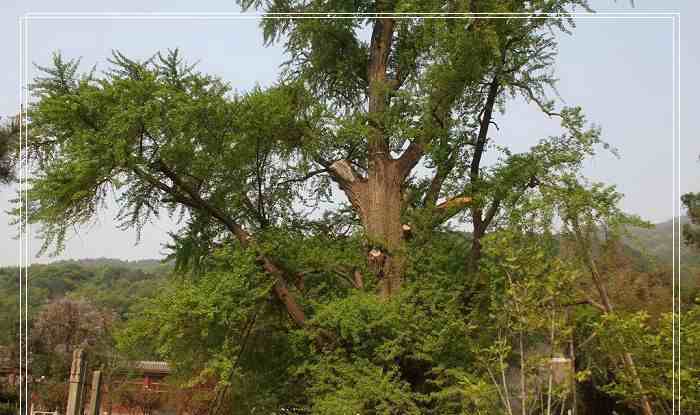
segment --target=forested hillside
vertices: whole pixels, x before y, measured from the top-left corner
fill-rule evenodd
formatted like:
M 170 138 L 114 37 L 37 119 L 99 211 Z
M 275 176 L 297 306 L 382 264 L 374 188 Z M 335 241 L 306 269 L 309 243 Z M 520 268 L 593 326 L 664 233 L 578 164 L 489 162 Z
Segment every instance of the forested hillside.
M 38 264 L 30 266 L 27 273 L 29 289 L 28 293 L 29 315 L 31 319 L 46 304 L 64 297 L 89 300 L 94 306 L 112 311 L 121 318 L 125 317 L 132 306 L 142 298 L 152 296 L 164 283 L 171 267 L 156 260 L 134 261 L 125 261 L 99 258 L 74 261 L 62 261 L 49 264 Z M 0 345 L 10 345 L 15 343 L 19 313 L 19 267 L 2 267 L 0 271 Z
M 111 258 L 97 258 L 54 262 L 49 264 L 34 264 L 28 269 L 30 314 L 52 300 L 64 297 L 88 299 L 97 306 L 110 309 L 122 318 L 126 317 L 130 309 L 142 299 L 154 296 L 167 282 L 167 277 L 173 270 L 173 264 L 154 259 L 130 261 Z M 672 220 L 653 225 L 651 228 L 628 228 L 629 234 L 625 239 L 625 254 L 638 270 L 663 270 L 670 278 L 670 271 L 673 245 L 672 240 Z M 0 267 L 0 319 L 2 325 L 0 329 L 0 344 L 7 344 L 15 341 L 13 325 L 18 317 L 18 267 Z M 692 298 L 697 294 L 700 283 L 700 253 L 682 243 L 680 250 L 683 270 L 682 276 L 686 298 Z M 471 236 L 454 234 L 450 239 L 455 246 L 467 245 Z M 687 217 L 681 217 L 681 225 L 688 222 Z
M 673 240 L 674 232 L 673 228 L 674 220 L 668 220 L 654 225 L 650 228 L 641 228 L 629 227 L 630 236 L 626 239 L 627 243 L 636 248 L 644 251 L 663 262 L 672 263 L 674 245 Z M 700 255 L 691 247 L 682 242 L 680 249 L 681 262 L 683 266 L 695 267 L 700 266 Z M 678 218 L 676 223 L 680 223 L 681 227 L 690 222 L 687 216 L 683 216 Z M 676 232 L 675 237 L 679 238 L 679 232 Z
M 629 233 L 624 239 L 627 245 L 641 256 L 640 261 L 648 266 L 653 266 L 672 269 L 673 265 L 674 245 L 677 249 L 678 243 L 674 241 L 673 219 L 653 225 L 651 228 L 631 227 L 627 228 Z M 681 294 L 688 299 L 692 299 L 697 293 L 700 286 L 700 253 L 697 249 L 686 244 L 681 238 L 680 248 L 677 254 L 680 255 Z M 678 219 L 681 228 L 690 222 L 687 216 L 683 216 Z M 676 231 L 675 238 L 679 237 L 680 232 Z

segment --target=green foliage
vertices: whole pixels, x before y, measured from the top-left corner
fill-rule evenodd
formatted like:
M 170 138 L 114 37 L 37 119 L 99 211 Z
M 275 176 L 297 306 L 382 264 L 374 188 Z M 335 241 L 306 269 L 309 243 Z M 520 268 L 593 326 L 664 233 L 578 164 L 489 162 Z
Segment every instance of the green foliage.
M 120 340 L 124 349 L 138 350 L 141 344 L 152 344 L 159 355 L 178 355 L 177 365 L 191 372 L 207 366 L 225 378 L 230 375 L 232 358 L 237 353 L 240 339 L 244 337 L 246 326 L 257 310 L 260 297 L 265 297 L 270 288 L 270 281 L 260 284 L 258 280 L 262 278 L 250 255 L 222 253 L 215 258 L 221 262 L 220 271 L 212 271 L 196 279 L 181 277 L 138 310 L 139 324 L 132 327 Z M 220 347 L 224 355 L 202 355 L 199 350 L 213 350 Z M 225 270 L 224 265 L 235 260 L 236 268 Z
M 545 402 L 553 401 L 554 408 L 565 407 L 565 401 L 572 391 L 569 384 L 551 384 L 553 374 L 549 370 L 549 359 L 568 355 L 572 328 L 569 308 L 576 298 L 575 285 L 581 277 L 579 270 L 558 256 L 556 240 L 550 236 L 532 232 L 524 233 L 519 228 L 505 228 L 483 239 L 486 257 L 483 269 L 490 277 L 490 298 L 487 311 L 481 318 L 480 326 L 488 328 L 485 337 L 494 339 L 493 344 L 485 348 L 480 362 L 498 392 L 502 407 L 511 408 L 515 405 L 544 412 L 550 410 Z M 511 377 L 517 374 L 522 376 L 517 386 L 499 380 L 504 377 Z
M 452 342 L 455 334 L 465 335 L 465 326 L 457 320 L 455 304 L 441 304 L 423 292 L 412 287 L 406 290 L 406 297 L 386 304 L 372 294 L 357 293 L 321 306 L 310 323 L 309 340 L 301 342 L 300 353 L 306 354 L 305 363 L 296 369 L 296 375 L 307 381 L 312 392 L 310 406 L 313 413 L 343 413 L 343 407 L 362 413 L 390 414 L 401 413 L 437 413 L 442 401 L 459 399 L 435 393 L 435 374 L 468 356 L 462 353 L 466 345 Z M 315 344 L 320 344 L 321 355 L 308 349 Z
M 313 397 L 311 409 L 313 413 L 330 414 L 362 413 L 387 415 L 392 414 L 420 414 L 416 404 L 412 401 L 410 389 L 407 384 L 401 382 L 396 373 L 388 372 L 381 367 L 372 364 L 363 359 L 359 359 L 349 362 L 343 359 L 335 359 L 328 357 L 308 371 L 310 375 L 314 377 L 315 383 L 309 391 Z
M 624 350 L 632 353 L 636 358 L 638 372 L 647 388 L 645 392 L 653 396 L 660 412 L 672 407 L 674 378 L 673 349 L 680 347 L 682 358 L 680 367 L 676 366 L 675 381 L 680 381 L 682 390 L 680 404 L 684 411 L 694 413 L 700 409 L 700 391 L 699 372 L 696 359 L 699 350 L 698 333 L 700 333 L 700 308 L 697 303 L 680 316 L 676 315 L 676 323 L 671 322 L 674 317 L 671 313 L 665 313 L 656 321 L 651 320 L 644 312 L 608 315 L 595 323 L 594 329 L 597 334 L 597 341 L 591 344 L 590 356 L 598 356 L 597 367 L 617 367 L 615 381 L 606 385 L 605 390 L 619 399 L 628 402 L 638 398 L 640 391 L 635 387 L 633 377 L 623 368 L 617 368 L 622 364 L 616 359 L 605 360 L 600 357 L 620 355 Z M 679 328 L 680 335 L 673 333 L 674 327 Z
M 212 377 L 220 380 L 219 388 L 232 390 L 233 400 L 240 403 L 240 408 L 279 408 L 287 395 L 279 391 L 285 388 L 294 390 L 294 386 L 284 381 L 290 353 L 285 333 L 289 327 L 280 321 L 279 310 L 268 303 L 270 287 L 275 282 L 260 272 L 251 253 L 220 248 L 207 265 L 209 272 L 202 275 L 182 275 L 173 280 L 171 284 L 152 298 L 144 301 L 134 308 L 139 311 L 130 316 L 130 322 L 117 336 L 119 349 L 127 356 L 143 358 L 143 349 L 154 351 L 153 359 L 166 359 L 172 362 L 179 382 L 190 385 L 205 381 Z
M 195 246 L 208 243 L 222 231 L 222 225 L 212 222 L 211 218 L 242 215 L 263 225 L 279 221 L 292 210 L 289 201 L 298 189 L 297 185 L 279 185 L 295 176 L 297 166 L 291 146 L 298 140 L 300 128 L 291 109 L 300 104 L 295 97 L 294 88 L 277 88 L 267 91 L 256 89 L 243 95 L 231 95 L 229 86 L 219 79 L 198 73 L 184 64 L 175 50 L 165 55 L 159 54 L 143 62 L 136 62 L 115 51 L 110 68 L 102 78 L 94 74 L 76 75 L 78 61 L 66 61 L 59 55 L 54 56 L 53 68 L 45 70 L 49 76 L 37 80 L 31 89 L 39 101 L 30 109 L 33 137 L 52 137 L 49 141 L 36 140 L 31 143 L 40 170 L 33 180 L 30 195 L 30 220 L 40 222 L 46 248 L 62 246 L 67 228 L 90 221 L 111 190 L 119 193 L 121 226 L 140 228 L 150 218 L 159 215 L 161 209 L 180 215 L 189 215 L 189 231 L 183 231 L 182 237 L 200 241 Z M 163 181 L 176 177 L 190 191 L 173 195 Z M 201 209 L 203 200 L 193 196 L 194 192 L 205 192 L 208 209 Z M 255 189 L 256 199 L 249 200 L 245 193 Z M 297 168 L 305 169 L 302 162 Z
M 342 413 L 342 408 L 358 408 L 361 413 L 456 413 L 472 404 L 471 398 L 461 392 L 463 378 L 469 377 L 469 346 L 467 342 L 454 342 L 455 338 L 467 338 L 476 327 L 469 327 L 459 316 L 457 293 L 446 291 L 447 279 L 461 276 L 443 271 L 442 280 L 416 276 L 403 297 L 389 303 L 382 302 L 373 293 L 354 290 L 341 297 L 338 290 L 348 288 L 342 280 L 325 277 L 326 290 L 336 292 L 331 296 L 318 295 L 308 306 L 313 313 L 305 329 L 290 331 L 288 326 L 280 322 L 278 309 L 270 306 L 267 284 L 250 257 L 225 250 L 216 255 L 216 260 L 208 264 L 210 271 L 200 276 L 180 277 L 173 285 L 139 307 L 139 315 L 129 320 L 129 326 L 117 337 L 124 352 L 139 353 L 153 343 L 158 357 L 172 361 L 184 378 L 216 375 L 227 386 L 240 408 L 268 408 L 272 411 L 283 406 L 309 409 L 314 413 Z M 440 260 L 427 263 L 437 270 Z M 317 249 L 312 243 L 308 246 L 312 253 Z M 447 383 L 454 392 L 447 392 Z

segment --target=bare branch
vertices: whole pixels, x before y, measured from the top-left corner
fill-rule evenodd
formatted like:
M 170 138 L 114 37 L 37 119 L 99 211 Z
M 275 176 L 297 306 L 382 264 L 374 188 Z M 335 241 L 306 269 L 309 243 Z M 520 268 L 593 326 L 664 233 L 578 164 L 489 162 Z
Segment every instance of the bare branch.
M 527 93 L 529 99 L 533 101 L 539 108 L 542 112 L 548 116 L 553 117 L 561 117 L 560 113 L 550 111 L 545 103 L 540 100 L 535 94 L 531 87 L 529 85 L 522 83 L 516 83 L 518 82 L 512 84 L 518 87 Z

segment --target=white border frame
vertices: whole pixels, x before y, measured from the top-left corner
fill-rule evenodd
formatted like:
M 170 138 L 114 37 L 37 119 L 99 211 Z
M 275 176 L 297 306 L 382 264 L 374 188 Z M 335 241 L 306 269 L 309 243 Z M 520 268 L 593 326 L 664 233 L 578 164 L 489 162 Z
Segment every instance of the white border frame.
M 596 13 L 587 12 L 557 13 L 351 13 L 173 13 L 150 12 L 72 13 L 51 12 L 27 13 L 19 18 L 19 70 L 20 128 L 19 193 L 20 193 L 19 272 L 20 324 L 19 337 L 19 380 L 20 414 L 29 414 L 28 379 L 29 334 L 28 329 L 28 268 L 31 263 L 31 229 L 27 220 L 28 204 L 27 196 L 28 186 L 27 180 L 28 174 L 26 115 L 23 110 L 29 102 L 28 91 L 28 38 L 29 20 L 141 20 L 162 19 L 185 20 L 227 20 L 275 18 L 316 19 L 342 19 L 383 16 L 399 19 L 413 18 L 432 19 L 458 19 L 472 17 L 483 19 L 501 19 L 542 17 L 554 19 L 648 19 L 672 21 L 672 48 L 673 64 L 672 83 L 673 87 L 672 120 L 673 124 L 672 139 L 673 199 L 672 203 L 673 223 L 673 296 L 672 300 L 673 322 L 673 400 L 672 415 L 680 414 L 681 387 L 678 372 L 680 368 L 680 253 L 681 235 L 679 219 L 681 214 L 680 191 L 680 12 L 658 11 L 641 11 L 619 12 L 611 11 Z

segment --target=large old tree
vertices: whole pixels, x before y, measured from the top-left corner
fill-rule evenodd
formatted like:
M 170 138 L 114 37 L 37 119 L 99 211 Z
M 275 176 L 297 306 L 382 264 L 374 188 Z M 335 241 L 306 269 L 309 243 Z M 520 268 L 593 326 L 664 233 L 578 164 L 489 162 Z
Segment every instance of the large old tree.
M 499 12 L 555 14 L 559 17 L 420 19 L 401 16 L 378 18 L 298 19 L 278 15 L 262 21 L 267 42 L 284 39 L 289 57 L 278 85 L 266 91 L 256 90 L 233 96 L 223 81 L 193 72 L 174 53 L 139 63 L 117 53 L 113 69 L 102 78 L 93 73 L 78 76 L 77 63 L 56 57 L 52 68 L 33 87 L 39 99 L 32 112 L 32 125 L 41 168 L 33 186 L 31 220 L 43 223 L 47 243 L 62 243 L 67 228 L 93 218 L 109 189 L 120 191 L 124 225 L 139 225 L 164 209 L 183 209 L 190 221 L 180 238 L 199 246 L 232 237 L 242 246 L 257 247 L 256 235 L 302 218 L 303 207 L 333 194 L 334 182 L 351 206 L 336 212 L 358 222 L 364 234 L 363 253 L 382 297 L 387 298 L 398 292 L 405 277 L 407 236 L 425 236 L 454 217 L 467 218 L 474 230 L 468 269 L 475 273 L 480 255 L 480 241 L 505 204 L 567 169 L 575 168 L 597 139 L 596 131 L 584 131 L 583 119 L 578 109 L 565 109 L 557 113 L 545 94 L 554 82 L 552 67 L 556 46 L 553 30 L 565 30 L 572 24 L 563 14 L 581 1 L 485 2 L 427 3 L 419 9 L 398 3 L 366 2 L 344 10 L 342 4 L 272 2 L 269 12 L 338 12 L 383 13 L 441 10 L 466 13 Z M 565 134 L 536 146 L 529 154 L 511 154 L 505 147 L 499 164 L 488 166 L 481 165 L 486 150 L 495 147 L 496 114 L 509 97 L 520 96 L 538 105 L 547 116 L 561 116 Z M 302 324 L 305 316 L 287 290 L 299 270 L 282 269 L 272 256 L 260 253 L 261 266 L 278 280 L 275 290 L 296 322 Z M 315 186 L 307 195 L 299 191 Z
M 418 413 L 455 413 L 482 405 L 473 398 L 495 390 L 469 376 L 486 371 L 476 363 L 491 331 L 477 325 L 488 324 L 494 292 L 503 288 L 499 266 L 481 267 L 483 242 L 491 229 L 508 227 L 533 239 L 551 237 L 557 189 L 570 188 L 579 178 L 579 167 L 599 142 L 599 130 L 588 127 L 579 108 L 557 108 L 551 99 L 557 33 L 574 26 L 565 13 L 586 4 L 581 0 L 411 2 L 395 1 L 325 2 L 315 1 L 241 1 L 243 8 L 258 8 L 270 14 L 262 22 L 266 43 L 282 42 L 289 56 L 276 86 L 233 93 L 227 83 L 183 63 L 176 50 L 141 62 L 115 52 L 107 73 L 79 73 L 78 62 L 57 56 L 32 87 L 36 99 L 30 110 L 30 147 L 35 169 L 29 193 L 29 221 L 40 223 L 46 248 L 61 248 L 69 230 L 93 219 L 113 192 L 117 197 L 123 227 L 140 229 L 149 220 L 165 213 L 180 218 L 182 227 L 173 236 L 172 251 L 186 277 L 154 301 L 148 318 L 121 340 L 133 344 L 155 338 L 160 352 L 192 370 L 214 371 L 240 395 L 250 388 L 256 408 L 307 407 L 318 413 Z M 543 138 L 526 153 L 511 153 L 506 144 L 522 137 L 498 137 L 498 117 L 512 98 L 522 98 L 541 109 L 542 116 L 561 119 L 562 135 Z M 402 12 L 471 13 L 457 18 L 411 18 Z M 293 18 L 298 12 L 332 14 L 335 18 Z M 448 222 L 470 230 L 470 236 L 448 230 Z M 484 161 L 488 150 L 498 155 L 491 164 Z M 465 382 L 472 388 L 468 399 L 461 396 Z M 533 400 L 523 392 L 523 408 Z

